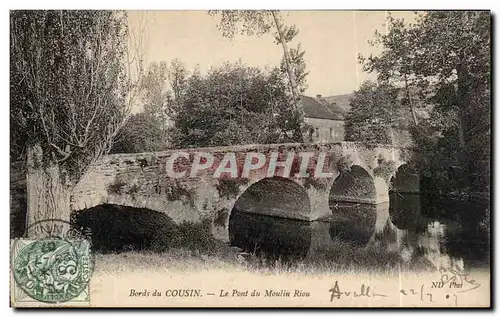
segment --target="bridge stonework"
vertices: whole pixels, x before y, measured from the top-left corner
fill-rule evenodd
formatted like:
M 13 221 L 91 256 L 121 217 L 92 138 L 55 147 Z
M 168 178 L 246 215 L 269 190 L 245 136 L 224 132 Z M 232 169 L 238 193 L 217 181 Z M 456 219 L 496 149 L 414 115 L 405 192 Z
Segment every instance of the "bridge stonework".
M 191 157 L 197 152 L 211 153 L 218 161 L 228 152 L 245 153 L 256 152 L 268 155 L 272 152 L 287 153 L 293 152 L 297 153 L 302 152 L 326 153 L 328 170 L 332 173 L 332 177 L 320 179 L 308 178 L 296 178 L 292 172 L 286 181 L 292 181 L 300 186 L 307 195 L 303 203 L 309 201 L 309 209 L 290 211 L 277 205 L 266 209 L 253 212 L 293 219 L 312 221 L 331 215 L 330 202 L 354 202 L 372 204 L 387 203 L 391 177 L 395 176 L 398 168 L 409 162 L 410 155 L 407 150 L 387 145 L 370 145 L 354 142 L 342 142 L 329 144 L 298 144 L 248 145 L 177 150 L 149 153 L 107 155 L 94 165 L 75 187 L 71 196 L 71 211 L 76 211 L 104 204 L 113 204 L 141 208 L 145 208 L 164 213 L 177 223 L 185 221 L 197 222 L 210 218 L 212 225 L 212 233 L 216 238 L 227 241 L 228 235 L 229 218 L 235 204 L 247 189 L 267 178 L 265 170 L 256 171 L 245 178 L 214 178 L 210 169 L 203 170 L 195 177 L 172 178 L 168 176 L 165 168 L 167 160 L 175 153 L 180 151 L 189 152 Z M 413 192 L 418 192 L 418 178 L 410 186 L 408 182 L 401 182 Z M 184 164 L 182 160 L 176 160 L 178 166 Z

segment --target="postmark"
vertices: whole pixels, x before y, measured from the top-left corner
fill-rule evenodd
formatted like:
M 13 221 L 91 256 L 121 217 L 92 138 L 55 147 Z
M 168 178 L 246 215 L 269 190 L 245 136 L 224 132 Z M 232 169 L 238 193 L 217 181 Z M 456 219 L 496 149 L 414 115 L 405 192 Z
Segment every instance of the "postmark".
M 70 229 L 69 223 L 61 220 L 52 219 L 33 224 L 27 231 L 27 238 L 14 240 L 12 246 L 11 265 L 14 282 L 13 298 L 15 303 L 30 302 L 34 301 L 52 304 L 67 303 L 81 303 L 90 302 L 89 284 L 93 267 L 93 261 L 90 241 L 85 237 Z M 60 228 L 54 231 L 46 228 Z M 40 234 L 33 234 L 35 232 Z

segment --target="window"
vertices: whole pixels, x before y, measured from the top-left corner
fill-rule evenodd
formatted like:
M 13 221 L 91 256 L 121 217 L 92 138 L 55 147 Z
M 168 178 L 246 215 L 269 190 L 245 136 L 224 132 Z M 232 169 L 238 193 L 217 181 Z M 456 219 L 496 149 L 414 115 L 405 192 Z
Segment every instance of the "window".
M 330 140 L 334 140 L 334 133 L 333 128 L 330 128 Z

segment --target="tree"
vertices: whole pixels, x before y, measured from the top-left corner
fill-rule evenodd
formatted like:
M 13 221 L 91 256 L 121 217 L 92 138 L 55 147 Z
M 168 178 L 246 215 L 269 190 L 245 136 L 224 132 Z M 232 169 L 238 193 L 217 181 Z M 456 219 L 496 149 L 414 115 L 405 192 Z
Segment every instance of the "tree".
M 291 48 L 289 55 L 290 59 L 290 63 L 293 65 L 293 69 L 295 81 L 298 91 L 300 94 L 304 93 L 308 86 L 307 83 L 307 75 L 309 74 L 304 58 L 305 52 L 302 48 L 301 44 L 299 43 L 296 48 Z M 281 61 L 280 68 L 283 73 L 287 73 L 287 64 L 286 59 L 284 56 Z M 286 81 L 287 77 L 282 79 L 289 85 L 292 85 Z
M 131 116 L 127 122 L 120 131 L 116 138 L 110 153 L 134 153 L 160 151 L 168 149 L 168 128 L 170 120 L 168 113 L 169 101 L 171 97 L 171 93 L 167 87 L 167 79 L 169 76 L 168 68 L 165 62 L 157 63 L 152 62 L 139 80 L 139 84 L 137 89 L 138 97 L 137 104 L 142 107 L 142 111 Z
M 292 131 L 287 130 L 286 124 L 290 122 L 291 106 L 288 102 L 286 92 L 287 86 L 277 74 L 281 73 L 277 68 L 269 72 L 265 72 L 253 67 L 246 67 L 240 63 L 234 64 L 227 63 L 218 68 L 211 69 L 206 76 L 202 76 L 199 72 L 195 72 L 187 78 L 183 89 L 177 92 L 182 98 L 172 109 L 173 126 L 169 131 L 169 136 L 174 147 L 195 147 L 258 143 L 275 143 L 290 137 Z
M 167 88 L 167 81 L 168 73 L 167 66 L 165 62 L 156 63 L 154 62 L 149 65 L 147 70 L 139 81 L 139 86 L 138 88 L 140 99 L 144 112 L 161 121 L 163 125 L 166 125 L 168 120 L 167 111 L 167 103 L 169 95 Z
M 178 59 L 174 59 L 171 63 L 167 71 L 170 84 L 171 95 L 170 99 L 171 103 L 179 104 L 183 102 L 184 95 L 183 95 L 186 90 L 187 86 L 187 82 L 188 72 L 186 68 L 182 62 Z
M 170 86 L 170 88 L 167 94 L 167 113 L 169 116 L 173 116 L 177 114 L 181 111 L 184 104 L 185 99 L 188 86 L 189 73 L 184 64 L 178 59 L 174 59 L 170 64 L 167 70 L 167 75 Z M 193 71 L 193 76 L 200 76 L 198 67 Z
M 225 37 L 233 38 L 238 28 L 242 34 L 259 36 L 270 32 L 274 27 L 276 31 L 274 35 L 276 43 L 282 46 L 284 64 L 288 78 L 291 95 L 291 101 L 294 106 L 294 109 L 297 125 L 294 137 L 296 141 L 303 141 L 303 137 L 307 130 L 304 118 L 304 111 L 300 99 L 299 85 L 297 78 L 296 66 L 291 52 L 288 47 L 288 43 L 298 34 L 298 29 L 293 25 L 289 27 L 284 25 L 278 10 L 223 10 L 221 11 L 215 10 L 208 13 L 212 15 L 221 15 L 221 21 L 218 26 Z M 297 51 L 295 57 L 300 56 Z
M 378 35 L 383 48 L 382 56 L 368 59 L 367 68 L 378 72 L 387 77 L 400 74 L 404 74 L 412 80 L 425 104 L 430 105 L 443 116 L 449 116 L 450 119 L 441 121 L 442 125 L 437 132 L 442 138 L 447 137 L 451 141 L 456 140 L 458 164 L 453 165 L 456 170 L 460 170 L 464 176 L 459 181 L 455 181 L 456 186 L 463 189 L 488 190 L 489 186 L 490 108 L 490 67 L 490 14 L 486 11 L 434 11 L 416 15 L 416 23 L 409 25 L 399 20 L 391 20 L 390 32 L 386 35 Z M 416 128 L 414 136 L 418 144 L 423 138 L 430 137 L 434 138 L 435 134 L 429 135 L 424 129 Z M 441 166 L 450 166 L 448 157 L 442 157 Z M 457 134 L 457 138 L 450 138 L 452 130 Z M 430 120 L 434 120 L 434 116 L 430 116 Z
M 377 71 L 377 80 L 391 85 L 398 85 L 403 86 L 405 93 L 405 97 L 404 101 L 409 105 L 414 124 L 418 126 L 418 121 L 415 107 L 415 103 L 412 96 L 412 90 L 414 75 L 412 71 L 413 61 L 415 54 L 414 50 L 417 32 L 413 29 L 407 30 L 404 21 L 396 19 L 389 14 L 387 21 L 389 33 L 384 35 L 376 30 L 374 36 L 375 40 L 370 43 L 374 46 L 382 46 L 383 50 L 378 56 L 371 55 L 367 58 L 359 55 L 359 60 L 363 65 L 363 70 L 369 72 Z
M 388 144 L 392 143 L 391 136 L 392 127 L 396 124 L 394 114 L 398 109 L 399 105 L 397 99 L 397 89 L 386 84 L 379 84 L 368 81 L 363 83 L 359 90 L 354 92 L 354 94 L 350 101 L 351 108 L 345 120 L 345 135 L 347 141 L 371 142 L 375 143 Z
M 460 148 L 465 148 L 471 137 L 472 113 L 482 107 L 489 108 L 489 99 L 478 103 L 473 100 L 479 95 L 489 91 L 490 81 L 490 16 L 488 12 L 474 11 L 453 11 L 451 12 L 433 12 L 420 16 L 417 26 L 418 41 L 416 43 L 418 48 L 415 60 L 415 68 L 418 75 L 422 76 L 427 84 L 436 82 L 436 93 L 432 98 L 440 98 L 439 95 L 448 94 L 447 98 L 442 98 L 441 107 L 456 110 L 459 117 L 458 123 L 459 143 Z M 455 86 L 454 97 L 449 95 L 451 85 Z
M 141 112 L 131 116 L 118 135 L 114 143 L 110 153 L 138 153 L 159 151 L 166 150 L 168 146 L 168 140 L 166 136 L 165 130 L 163 127 L 164 123 L 157 118 L 146 112 Z
M 10 112 L 13 150 L 10 154 L 19 157 L 27 156 L 28 216 L 28 225 L 42 219 L 56 219 L 69 220 L 71 190 L 92 164 L 110 150 L 113 139 L 123 125 L 128 114 L 131 82 L 126 72 L 126 47 L 127 27 L 126 16 L 123 12 L 100 11 L 10 11 L 10 89 L 11 101 Z

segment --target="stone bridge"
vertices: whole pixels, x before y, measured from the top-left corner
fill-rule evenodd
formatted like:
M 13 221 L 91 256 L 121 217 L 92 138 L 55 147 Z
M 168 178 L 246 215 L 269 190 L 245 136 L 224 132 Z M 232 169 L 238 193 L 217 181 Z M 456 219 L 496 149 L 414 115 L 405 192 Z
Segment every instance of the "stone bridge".
M 388 145 L 369 144 L 354 142 L 340 142 L 329 144 L 297 144 L 247 145 L 163 151 L 163 152 L 107 155 L 91 168 L 74 189 L 71 198 L 71 211 L 77 211 L 104 204 L 112 204 L 148 209 L 164 213 L 177 223 L 185 221 L 198 222 L 209 219 L 212 225 L 212 233 L 216 238 L 227 241 L 230 215 L 233 210 L 309 221 L 313 221 L 332 215 L 331 206 L 345 201 L 375 205 L 389 202 L 389 188 L 406 192 L 419 192 L 418 175 L 404 168 L 412 155 L 408 150 Z M 247 153 L 261 153 L 268 159 L 274 157 L 274 173 L 269 172 L 270 161 L 266 160 L 262 168 L 244 172 L 243 165 Z M 233 154 L 227 153 L 235 153 L 234 158 L 237 162 L 236 176 L 227 171 L 215 177 L 217 164 Z M 175 171 L 185 171 L 185 177 L 172 178 L 167 169 L 167 163 L 173 163 Z M 195 154 L 200 152 L 212 154 L 215 159 L 212 166 Z M 193 160 L 209 166 L 194 173 L 189 173 Z M 286 171 L 279 163 L 286 160 L 292 156 L 290 170 Z M 297 153 L 308 153 L 309 163 L 304 169 L 300 163 L 305 158 Z M 178 157 L 181 151 L 185 157 Z M 304 176 L 309 172 L 311 176 Z

